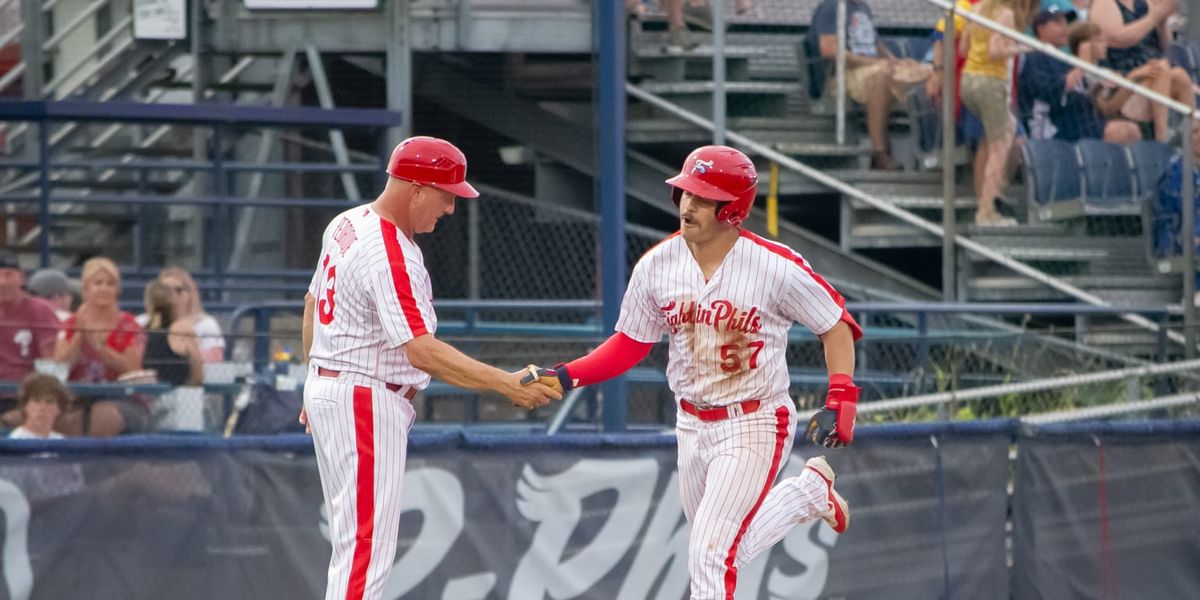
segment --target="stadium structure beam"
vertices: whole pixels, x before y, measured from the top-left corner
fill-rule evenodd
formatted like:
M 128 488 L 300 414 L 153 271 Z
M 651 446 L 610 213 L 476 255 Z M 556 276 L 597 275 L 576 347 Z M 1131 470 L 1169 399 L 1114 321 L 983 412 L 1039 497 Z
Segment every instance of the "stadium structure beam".
M 625 28 L 625 6 L 622 0 L 601 0 L 594 3 L 598 82 L 597 89 L 597 121 L 594 129 L 597 133 L 598 190 L 602 221 L 600 241 L 602 317 L 605 333 L 610 334 L 615 330 L 626 281 L 625 208 Z M 602 384 L 604 430 L 609 431 L 623 431 L 626 427 L 628 411 L 628 388 L 624 377 L 618 377 Z

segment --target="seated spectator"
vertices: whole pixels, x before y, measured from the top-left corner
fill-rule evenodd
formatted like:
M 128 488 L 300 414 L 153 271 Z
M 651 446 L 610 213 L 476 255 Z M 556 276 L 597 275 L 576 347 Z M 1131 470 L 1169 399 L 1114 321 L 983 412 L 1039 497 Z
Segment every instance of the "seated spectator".
M 1160 258 L 1174 256 L 1181 254 L 1184 241 L 1181 231 L 1183 161 L 1179 155 L 1173 157 L 1159 181 L 1158 195 L 1151 205 L 1151 212 L 1153 220 L 1153 242 L 1154 254 Z M 1196 165 L 1193 170 L 1193 202 L 1200 211 L 1200 122 L 1193 127 L 1191 134 L 1193 157 Z M 1200 217 L 1198 217 L 1196 229 L 1190 239 L 1193 244 L 1200 242 Z M 1196 283 L 1200 287 L 1200 278 Z
M 200 297 L 198 287 L 188 271 L 178 267 L 170 267 L 160 271 L 158 279 L 170 289 L 173 295 L 176 320 L 184 321 L 194 332 L 198 339 L 200 349 L 205 362 L 219 362 L 224 360 L 226 344 L 221 327 L 215 318 L 205 312 Z
M 146 345 L 143 360 L 143 368 L 156 370 L 157 381 L 175 386 L 198 385 L 202 382 L 204 365 L 197 337 L 189 319 L 175 319 L 176 310 L 175 293 L 162 280 L 154 280 L 146 286 L 144 300 L 149 320 L 146 330 Z
M 1151 120 L 1150 101 L 1128 89 L 1106 81 L 1084 77 L 1081 87 L 1091 96 L 1097 112 L 1110 123 L 1122 123 L 1121 129 L 1105 129 L 1105 140 L 1120 143 L 1126 143 L 1156 136 Z M 1098 26 L 1093 23 L 1080 23 L 1071 29 L 1070 40 L 1071 51 L 1084 60 L 1093 64 L 1100 64 L 1107 51 L 1103 36 Z M 1161 66 L 1152 60 L 1128 73 L 1133 79 L 1150 75 Z M 1136 134 L 1128 127 L 1136 128 Z
M 893 105 L 904 100 L 910 88 L 928 79 L 932 72 L 932 66 L 909 59 L 900 60 L 893 56 L 882 43 L 873 24 L 871 10 L 865 0 L 846 0 L 846 17 L 846 90 L 851 99 L 866 107 L 867 128 L 872 148 L 871 168 L 879 170 L 896 170 L 900 168 L 891 155 L 887 131 L 888 121 Z M 807 35 L 816 38 L 816 45 L 809 42 L 808 46 L 818 48 L 820 56 L 831 64 L 835 63 L 838 51 L 836 22 L 837 0 L 822 0 L 813 15 L 812 24 Z M 833 78 L 828 78 L 827 93 L 834 91 Z
M 1057 139 L 1072 142 L 1087 138 L 1102 139 L 1117 143 L 1130 143 L 1141 138 L 1138 127 L 1130 121 L 1117 119 L 1107 122 L 1097 109 L 1086 85 L 1086 73 L 1048 54 L 1032 53 L 1026 55 L 1019 77 L 1018 96 L 1024 113 L 1030 115 L 1029 130 L 1034 139 Z M 1073 34 L 1068 24 L 1075 20 L 1074 10 L 1042 9 L 1033 22 L 1034 34 L 1041 41 L 1057 47 L 1068 46 L 1073 50 L 1089 39 Z M 1083 24 L 1083 29 L 1098 32 L 1093 24 Z
M 25 279 L 23 271 L 19 267 L 15 253 L 6 248 L 0 248 L 0 381 L 18 382 L 34 370 L 35 360 L 51 356 L 61 325 L 53 310 L 47 303 L 28 294 L 22 289 Z
M 71 400 L 70 393 L 62 383 L 52 375 L 41 373 L 32 373 L 22 382 L 18 396 L 18 405 L 23 417 L 23 422 L 10 433 L 9 437 L 16 439 L 62 439 L 63 434 L 53 430 L 58 417 L 66 410 Z
M 1096 0 L 1089 11 L 1090 20 L 1099 27 L 1106 50 L 1100 64 L 1124 75 L 1132 81 L 1185 104 L 1194 109 L 1196 105 L 1193 84 L 1185 70 L 1171 65 L 1164 57 L 1171 40 L 1167 20 L 1176 12 L 1177 0 Z M 1154 138 L 1161 142 L 1170 141 L 1171 133 L 1169 110 L 1165 105 L 1149 102 L 1146 98 L 1134 95 L 1128 98 L 1121 107 L 1121 114 L 1134 121 L 1149 121 L 1153 123 Z
M 73 313 L 73 307 L 78 291 L 78 285 L 70 280 L 62 271 L 55 269 L 42 269 L 30 276 L 25 288 L 33 295 L 46 301 L 50 304 L 61 321 L 66 321 Z
M 76 312 L 65 324 L 54 352 L 54 359 L 71 365 L 69 380 L 87 383 L 111 382 L 118 379 L 121 375 L 141 369 L 145 343 L 143 331 L 131 314 L 121 311 L 117 303 L 120 286 L 120 274 L 115 264 L 107 258 L 97 257 L 84 262 L 82 274 L 82 303 Z M 111 436 L 126 432 L 144 431 L 148 424 L 149 404 L 141 398 L 104 399 L 91 404 L 90 411 L 74 410 L 63 415 L 59 429 L 70 435 Z

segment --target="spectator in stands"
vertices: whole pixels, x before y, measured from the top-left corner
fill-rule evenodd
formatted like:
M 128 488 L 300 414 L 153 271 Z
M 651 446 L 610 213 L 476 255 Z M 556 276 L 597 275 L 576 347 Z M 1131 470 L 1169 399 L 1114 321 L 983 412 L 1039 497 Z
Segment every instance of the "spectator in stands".
M 204 365 L 201 348 L 189 318 L 176 319 L 175 315 L 179 305 L 176 297 L 178 293 L 171 289 L 163 280 L 159 279 L 151 282 L 146 286 L 144 298 L 146 313 L 150 316 L 146 331 L 146 344 L 143 361 L 144 368 L 155 370 L 159 382 L 175 386 L 190 385 L 200 385 L 203 379 Z
M 159 272 L 158 279 L 170 289 L 173 294 L 176 319 L 184 322 L 193 330 L 198 339 L 204 362 L 219 362 L 224 360 L 226 344 L 221 327 L 215 318 L 205 312 L 200 297 L 198 287 L 188 271 L 178 267 L 168 267 Z
M 975 24 L 968 24 L 959 43 L 961 51 L 967 56 L 962 78 L 961 93 L 964 106 L 980 118 L 985 128 L 985 141 L 978 147 L 976 164 L 982 162 L 985 167 L 983 173 L 975 173 L 976 178 L 983 177 L 978 187 L 975 223 L 982 226 L 1015 226 L 1015 220 L 1000 215 L 996 207 L 996 199 L 1001 190 L 1004 174 L 1016 131 L 1016 122 L 1009 108 L 1011 83 L 1010 76 L 1011 59 L 1026 50 L 1008 38 Z M 1038 6 L 1036 0 L 983 0 L 974 8 L 978 13 L 1001 24 L 1020 31 L 1025 30 Z
M 1087 138 L 1103 139 L 1115 143 L 1130 143 L 1141 138 L 1138 127 L 1130 121 L 1118 119 L 1107 122 L 1097 109 L 1085 83 L 1086 73 L 1048 54 L 1032 53 L 1026 55 L 1019 77 L 1018 95 L 1023 113 L 1030 115 L 1029 130 L 1033 139 L 1057 139 L 1072 142 Z M 1034 33 L 1039 40 L 1055 47 L 1078 47 L 1078 38 L 1072 44 L 1069 25 L 1075 18 L 1074 9 L 1063 10 L 1057 7 L 1040 10 L 1033 23 Z
M 1160 257 L 1178 255 L 1182 250 L 1182 246 L 1185 242 L 1181 233 L 1183 161 L 1179 155 L 1175 155 L 1159 180 L 1157 199 L 1151 204 L 1151 212 L 1154 224 L 1153 229 L 1155 255 Z M 1200 122 L 1192 128 L 1191 136 L 1194 165 L 1193 172 L 1193 203 L 1200 211 Z M 1200 242 L 1200 217 L 1197 217 L 1196 227 L 1191 238 L 1193 244 Z M 1200 288 L 1200 277 L 1196 283 Z
M 976 150 L 973 168 L 973 172 L 981 175 L 973 178 L 974 192 L 977 197 L 982 195 L 981 185 L 984 180 L 982 176 L 986 169 L 986 153 L 978 151 L 984 137 L 983 125 L 973 113 L 963 108 L 961 98 L 961 83 L 962 71 L 966 61 L 966 54 L 959 49 L 959 42 L 967 22 L 959 13 L 954 20 L 954 39 L 952 43 L 955 50 L 954 88 L 955 116 L 962 142 L 969 148 Z M 926 92 L 934 102 L 940 104 L 945 70 L 943 64 L 945 18 L 936 23 L 932 36 L 934 40 L 932 51 L 934 65 L 933 74 L 926 83 Z M 970 11 L 983 0 L 957 0 L 956 7 L 958 12 Z M 1006 180 L 1011 173 L 1007 167 L 1015 167 L 1017 161 L 1009 160 L 1006 169 Z
M 82 273 L 82 303 L 74 315 L 65 323 L 54 353 L 55 360 L 71 364 L 69 380 L 87 383 L 116 381 L 121 375 L 141 369 L 145 343 L 143 331 L 131 314 L 121 311 L 117 302 L 120 286 L 120 275 L 115 263 L 104 257 L 96 257 L 84 262 Z M 87 417 L 79 410 L 72 410 L 62 416 L 59 429 L 70 435 L 80 435 L 109 436 L 145 430 L 148 424 L 149 405 L 138 398 L 121 398 L 93 402 Z M 84 420 L 90 421 L 85 429 Z
M 711 28 L 711 14 L 706 0 L 661 0 L 662 7 L 666 13 L 668 22 L 668 46 L 688 50 L 695 48 L 699 45 L 688 28 L 688 20 L 692 21 L 703 27 Z
M 1121 108 L 1132 95 L 1131 91 L 1111 85 L 1084 73 L 1076 89 L 1090 97 L 1094 107 L 1101 118 L 1106 120 L 1103 139 L 1113 143 L 1129 144 L 1143 139 L 1147 135 L 1153 136 L 1152 128 L 1148 127 L 1144 129 L 1140 124 L 1124 117 Z M 1068 44 L 1071 53 L 1085 61 L 1096 65 L 1105 54 L 1106 50 L 1099 27 L 1089 21 L 1074 24 L 1070 31 Z
M 66 321 L 73 313 L 72 309 L 78 293 L 78 285 L 70 280 L 64 272 L 56 269 L 42 269 L 30 276 L 25 288 L 33 295 L 48 302 L 54 310 L 60 321 Z
M 51 356 L 61 325 L 53 310 L 47 303 L 28 294 L 21 288 L 25 282 L 24 272 L 19 267 L 15 253 L 6 248 L 0 248 L 0 381 L 17 382 L 33 371 L 35 360 Z
M 1101 63 L 1134 81 L 1185 104 L 1194 109 L 1196 105 L 1193 84 L 1184 68 L 1172 67 L 1164 57 L 1171 41 L 1167 20 L 1176 12 L 1177 0 L 1096 0 L 1090 10 L 1090 20 L 1100 28 L 1107 51 Z M 1143 97 L 1135 95 L 1127 100 L 1120 112 L 1135 121 L 1153 120 L 1155 139 L 1164 142 L 1171 139 L 1169 112 L 1165 105 L 1150 102 Z
M 932 66 L 909 59 L 900 60 L 891 54 L 881 41 L 873 23 L 871 10 L 865 0 L 847 0 L 846 5 L 846 89 L 849 96 L 856 102 L 866 107 L 868 132 L 872 148 L 871 169 L 896 170 L 900 168 L 890 154 L 887 125 L 893 103 L 904 100 L 910 88 L 927 80 L 932 72 Z M 816 36 L 820 56 L 832 64 L 836 60 L 838 51 L 836 22 L 837 0 L 822 0 L 813 15 L 809 36 Z M 827 88 L 831 91 L 833 78 Z
M 31 373 L 22 382 L 18 396 L 18 404 L 24 421 L 10 433 L 9 437 L 15 439 L 61 439 L 64 435 L 54 430 L 57 418 L 66 410 L 72 398 L 66 387 L 53 375 L 41 373 Z

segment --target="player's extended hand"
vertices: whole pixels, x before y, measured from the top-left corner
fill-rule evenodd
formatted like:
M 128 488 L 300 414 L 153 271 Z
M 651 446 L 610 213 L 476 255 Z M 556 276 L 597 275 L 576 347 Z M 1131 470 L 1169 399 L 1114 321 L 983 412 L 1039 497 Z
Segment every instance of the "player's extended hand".
M 563 394 L 558 387 L 550 387 L 539 381 L 531 381 L 526 384 L 523 380 L 531 375 L 530 370 L 526 368 L 510 374 L 506 383 L 506 387 L 503 393 L 510 399 L 515 406 L 531 409 L 546 405 L 552 400 L 561 400 Z
M 849 377 L 840 380 L 836 375 L 829 384 L 825 407 L 812 416 L 806 428 L 804 437 L 817 445 L 829 448 L 841 448 L 853 442 L 853 433 L 857 409 L 856 405 L 859 397 L 861 388 L 853 384 Z
M 535 381 L 558 391 L 560 394 L 571 389 L 570 382 L 561 376 L 559 372 L 555 369 L 549 369 L 530 364 L 523 371 L 525 374 L 521 381 L 521 385 L 529 385 L 535 382 Z

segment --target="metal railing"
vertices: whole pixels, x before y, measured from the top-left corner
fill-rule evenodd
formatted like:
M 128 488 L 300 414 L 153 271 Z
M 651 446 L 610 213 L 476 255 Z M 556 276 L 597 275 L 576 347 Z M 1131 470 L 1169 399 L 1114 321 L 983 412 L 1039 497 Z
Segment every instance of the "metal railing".
M 8 192 L 0 195 L 0 200 L 15 204 L 37 205 L 39 232 L 37 240 L 40 265 L 49 265 L 50 245 L 49 225 L 55 217 L 50 207 L 63 204 L 86 205 L 113 203 L 132 205 L 164 205 L 187 204 L 212 207 L 214 211 L 214 229 L 227 232 L 233 206 L 318 207 L 334 208 L 348 206 L 348 200 L 325 198 L 237 198 L 229 190 L 229 178 L 236 173 L 382 173 L 382 163 L 340 165 L 305 162 L 271 163 L 244 162 L 225 158 L 225 148 L 239 128 L 305 127 L 385 129 L 399 124 L 401 117 L 396 113 L 383 110 L 244 107 L 126 103 L 116 102 L 22 102 L 0 102 L 0 120 L 31 122 L 39 136 L 36 160 L 0 160 L 0 168 L 31 172 L 25 180 L 35 193 Z M 205 128 L 212 132 L 207 160 L 116 160 L 56 159 L 52 150 L 51 127 L 59 123 L 122 124 L 166 124 Z M 93 193 L 79 194 L 55 193 L 55 175 L 65 170 L 118 171 L 135 174 L 142 182 L 150 172 L 206 173 L 211 177 L 212 188 L 209 194 L 181 195 L 156 195 L 145 189 L 132 194 Z M 213 270 L 219 277 L 228 267 L 220 245 L 214 245 Z
M 955 119 L 952 71 L 948 70 L 949 65 L 955 64 L 955 18 L 959 17 L 1023 45 L 1053 57 L 1108 83 L 1121 87 L 1184 116 L 1181 154 L 1182 166 L 1182 217 L 1181 230 L 1188 233 L 1184 238 L 1190 240 L 1195 227 L 1194 192 L 1194 157 L 1190 133 L 1196 122 L 1197 112 L 1188 106 L 1142 85 L 1137 84 L 1110 70 L 1094 65 L 1028 35 L 969 11 L 959 11 L 956 4 L 949 0 L 923 0 L 944 10 L 943 63 L 945 69 L 942 111 L 943 127 L 951 134 L 943 136 L 943 169 L 953 164 L 952 124 Z M 1195 242 L 1183 244 L 1182 295 L 1184 322 L 1183 342 L 1187 357 L 1195 356 L 1196 347 L 1195 324 Z M 953 223 L 955 192 L 952 178 L 943 178 L 944 219 L 943 227 Z M 943 236 L 944 244 L 943 257 L 954 257 L 954 246 L 960 242 L 955 237 Z M 839 36 L 838 63 L 844 64 L 847 49 L 844 38 Z M 844 73 L 839 68 L 839 106 L 843 101 Z M 844 11 L 845 0 L 839 0 L 839 11 Z M 838 112 L 838 119 L 844 119 L 844 112 Z M 844 29 L 839 27 L 839 35 L 844 37 Z
M 726 135 L 728 140 L 778 164 L 782 167 L 799 174 L 865 203 L 876 209 L 923 231 L 944 239 L 951 238 L 954 244 L 1015 272 L 1088 304 L 1103 307 L 1113 307 L 1110 303 L 1098 296 L 1001 253 L 958 233 L 946 234 L 947 230 L 913 213 L 867 193 L 828 174 L 819 169 L 809 166 L 749 137 L 729 130 Z M 645 90 L 631 83 L 626 83 L 626 90 L 630 95 L 704 129 L 714 130 L 713 122 Z M 1136 313 L 1121 313 L 1120 318 L 1150 331 L 1158 331 L 1158 325 Z M 1184 335 L 1170 331 L 1169 338 L 1177 343 L 1185 343 Z

